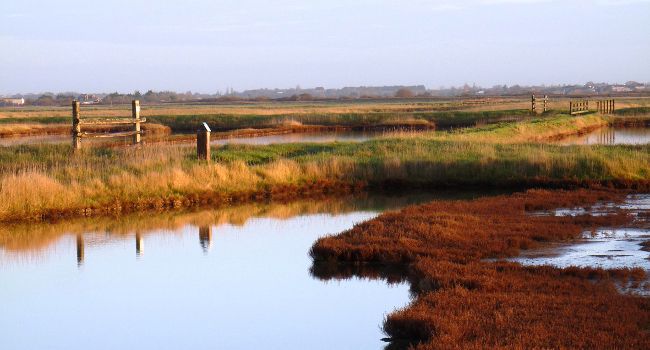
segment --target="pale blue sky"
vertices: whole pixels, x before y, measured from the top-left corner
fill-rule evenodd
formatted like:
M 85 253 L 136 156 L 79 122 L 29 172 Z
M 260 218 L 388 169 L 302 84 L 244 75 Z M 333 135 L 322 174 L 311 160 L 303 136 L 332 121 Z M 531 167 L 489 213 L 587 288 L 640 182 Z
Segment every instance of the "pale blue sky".
M 103 91 L 164 90 L 215 92 L 231 86 L 239 90 L 264 87 L 322 86 L 331 87 L 367 85 L 422 84 L 433 87 L 476 83 L 482 85 L 575 83 L 588 81 L 624 82 L 628 80 L 650 81 L 650 0 L 420 0 L 402 1 L 386 0 L 274 1 L 252 0 L 189 0 L 181 1 L 109 0 L 7 1 L 0 11 L 0 93 L 56 91 Z

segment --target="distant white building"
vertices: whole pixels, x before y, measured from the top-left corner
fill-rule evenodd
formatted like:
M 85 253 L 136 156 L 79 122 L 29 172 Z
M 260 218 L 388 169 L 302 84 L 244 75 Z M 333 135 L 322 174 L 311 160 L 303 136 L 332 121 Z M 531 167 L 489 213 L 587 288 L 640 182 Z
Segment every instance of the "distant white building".
M 78 101 L 79 101 L 84 105 L 88 105 L 101 103 L 101 98 L 95 95 L 91 94 L 83 94 L 78 97 Z
M 21 106 L 25 104 L 25 99 L 23 98 L 1 98 L 0 101 L 0 105 L 5 106 Z
M 625 86 L 613 86 L 612 89 L 613 92 L 630 92 L 633 90 Z

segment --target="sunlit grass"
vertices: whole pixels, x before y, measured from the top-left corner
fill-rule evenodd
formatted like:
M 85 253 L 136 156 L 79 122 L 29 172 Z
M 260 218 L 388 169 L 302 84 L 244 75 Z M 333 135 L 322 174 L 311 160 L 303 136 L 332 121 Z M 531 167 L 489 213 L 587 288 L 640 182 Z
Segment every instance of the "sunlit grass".
M 213 150 L 211 164 L 195 160 L 195 148 L 191 145 L 160 145 L 138 148 L 87 148 L 72 156 L 69 145 L 12 146 L 0 150 L 0 220 L 15 219 L 92 208 L 114 207 L 117 211 L 136 206 L 152 207 L 210 196 L 227 197 L 244 193 L 264 193 L 278 186 L 292 186 L 294 190 L 315 182 L 354 184 L 360 182 L 375 184 L 396 180 L 414 185 L 423 184 L 466 186 L 508 186 L 514 183 L 542 183 L 546 181 L 637 181 L 650 179 L 650 146 L 564 146 L 535 142 L 539 139 L 598 125 L 603 120 L 596 116 L 573 118 L 559 116 L 550 119 L 497 125 L 451 132 L 413 133 L 356 143 L 249 145 L 228 145 Z

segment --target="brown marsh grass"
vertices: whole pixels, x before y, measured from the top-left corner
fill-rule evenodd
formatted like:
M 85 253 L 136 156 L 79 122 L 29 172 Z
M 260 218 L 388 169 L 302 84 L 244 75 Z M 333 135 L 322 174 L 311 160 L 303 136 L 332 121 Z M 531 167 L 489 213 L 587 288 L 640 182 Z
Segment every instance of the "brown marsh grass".
M 328 271 L 317 265 L 368 265 L 406 269 L 417 298 L 411 305 L 388 316 L 383 328 L 393 341 L 411 344 L 417 349 L 552 348 L 637 349 L 650 347 L 650 298 L 619 294 L 616 284 L 647 278 L 641 269 L 608 270 L 589 268 L 524 267 L 516 263 L 487 261 L 491 259 L 517 256 L 520 250 L 535 248 L 547 242 L 565 241 L 578 238 L 583 231 L 602 226 L 615 226 L 632 221 L 624 212 L 605 217 L 588 216 L 538 217 L 526 215 L 527 211 L 561 207 L 590 206 L 599 201 L 620 201 L 625 193 L 598 191 L 548 191 L 536 190 L 521 194 L 476 199 L 471 201 L 435 201 L 428 204 L 409 207 L 397 212 L 386 213 L 338 235 L 319 239 L 310 252 L 315 261 L 313 271 Z

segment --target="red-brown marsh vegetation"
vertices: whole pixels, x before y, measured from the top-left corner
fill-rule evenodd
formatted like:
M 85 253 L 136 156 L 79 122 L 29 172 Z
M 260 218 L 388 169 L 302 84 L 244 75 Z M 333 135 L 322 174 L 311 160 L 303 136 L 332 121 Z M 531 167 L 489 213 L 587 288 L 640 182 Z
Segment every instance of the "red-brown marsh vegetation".
M 516 263 L 489 260 L 516 256 L 520 250 L 538 247 L 546 242 L 575 240 L 586 230 L 602 226 L 615 226 L 630 222 L 631 218 L 623 211 L 606 216 L 531 216 L 526 213 L 535 210 L 548 210 L 560 207 L 590 206 L 600 201 L 621 201 L 625 195 L 620 192 L 598 191 L 554 191 L 532 190 L 522 194 L 477 199 L 470 201 L 438 201 L 384 214 L 339 235 L 323 238 L 316 242 L 310 252 L 315 261 L 313 271 L 322 278 L 342 277 L 326 271 L 337 270 L 333 266 L 346 266 L 348 273 L 362 273 L 370 267 L 408 270 L 407 275 L 417 296 L 411 305 L 388 316 L 383 327 L 395 344 L 410 344 L 419 349 L 464 348 L 650 348 L 650 300 L 639 296 L 620 294 L 616 285 L 644 279 L 646 274 L 640 269 L 607 270 L 590 268 L 525 267 Z

